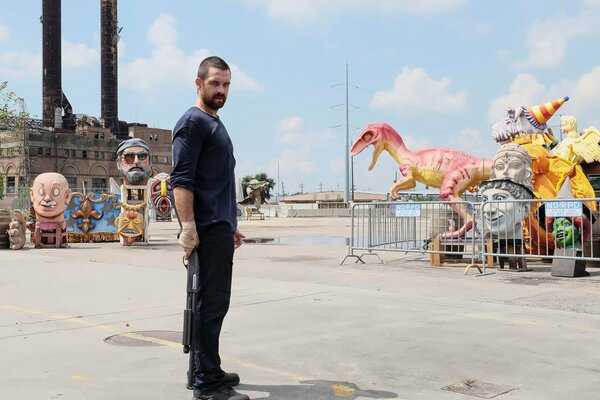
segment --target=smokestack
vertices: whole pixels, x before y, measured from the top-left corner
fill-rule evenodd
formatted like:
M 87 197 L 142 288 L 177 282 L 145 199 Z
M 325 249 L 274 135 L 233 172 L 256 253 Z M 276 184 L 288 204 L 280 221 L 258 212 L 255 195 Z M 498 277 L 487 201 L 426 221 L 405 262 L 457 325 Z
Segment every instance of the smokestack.
M 61 109 L 62 115 L 62 91 L 61 68 L 61 0 L 43 0 L 42 6 L 43 44 L 43 91 L 42 95 L 43 99 L 43 126 L 48 127 L 62 127 L 62 119 L 56 120 L 57 108 Z
M 101 0 L 100 20 L 101 26 L 101 117 L 104 121 L 105 127 L 110 128 L 112 133 L 117 134 L 118 138 L 126 137 L 129 132 L 119 132 L 118 105 L 117 45 L 119 38 L 119 34 L 117 16 L 117 0 Z

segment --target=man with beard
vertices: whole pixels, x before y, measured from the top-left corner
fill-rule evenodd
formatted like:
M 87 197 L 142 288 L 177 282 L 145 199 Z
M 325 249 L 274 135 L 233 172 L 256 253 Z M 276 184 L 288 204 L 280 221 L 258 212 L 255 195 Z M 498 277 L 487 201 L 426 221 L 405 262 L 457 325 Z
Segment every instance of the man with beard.
M 149 146 L 144 140 L 137 138 L 131 138 L 120 143 L 117 148 L 116 152 L 117 164 L 121 177 L 124 178 L 125 184 L 130 185 L 146 185 L 152 173 L 152 168 L 150 162 L 151 153 Z
M 237 228 L 237 209 L 233 146 L 227 131 L 216 112 L 225 105 L 231 81 L 231 70 L 223 59 L 213 56 L 205 59 L 200 64 L 195 82 L 198 96 L 195 104 L 186 111 L 176 124 L 172 137 L 173 169 L 171 175 L 176 211 L 182 226 L 179 242 L 184 251 L 187 260 L 195 249 L 199 262 L 199 290 L 192 326 L 193 371 L 188 371 L 193 377 L 194 399 L 215 400 L 249 400 L 248 396 L 236 392 L 232 386 L 239 384 L 239 376 L 234 373 L 225 373 L 221 368 L 221 360 L 219 354 L 219 338 L 223 321 L 229 307 L 231 294 L 233 251 L 240 246 L 244 237 Z

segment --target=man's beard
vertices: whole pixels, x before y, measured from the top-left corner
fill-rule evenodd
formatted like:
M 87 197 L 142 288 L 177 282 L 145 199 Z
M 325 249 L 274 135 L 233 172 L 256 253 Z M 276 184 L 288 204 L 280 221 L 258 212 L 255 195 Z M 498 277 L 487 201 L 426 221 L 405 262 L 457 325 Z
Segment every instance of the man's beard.
M 205 105 L 209 107 L 211 109 L 216 111 L 223 107 L 226 101 L 226 96 L 224 95 L 219 96 L 223 99 L 221 104 L 216 101 L 221 100 L 221 99 L 216 99 L 216 95 L 215 95 L 211 97 L 206 96 L 208 95 L 202 94 L 202 99 Z
M 129 184 L 135 185 L 144 184 L 146 180 L 151 176 L 151 170 L 146 170 L 140 165 L 136 165 L 131 167 L 128 171 L 122 171 L 125 179 Z M 141 170 L 137 169 L 131 170 L 136 167 L 143 169 Z

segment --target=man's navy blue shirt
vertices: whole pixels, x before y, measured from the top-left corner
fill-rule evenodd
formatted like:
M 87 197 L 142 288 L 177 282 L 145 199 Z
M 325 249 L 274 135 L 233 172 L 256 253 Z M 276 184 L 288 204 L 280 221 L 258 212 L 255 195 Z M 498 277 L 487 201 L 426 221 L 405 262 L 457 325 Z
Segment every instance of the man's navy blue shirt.
M 172 141 L 173 168 L 170 177 L 172 186 L 188 189 L 194 193 L 194 209 L 195 221 L 198 229 L 220 222 L 228 222 L 234 231 L 237 227 L 237 210 L 235 176 L 234 177 L 235 160 L 233 152 L 233 145 L 225 127 L 219 118 L 208 114 L 196 107 L 191 107 L 181 117 L 173 130 Z

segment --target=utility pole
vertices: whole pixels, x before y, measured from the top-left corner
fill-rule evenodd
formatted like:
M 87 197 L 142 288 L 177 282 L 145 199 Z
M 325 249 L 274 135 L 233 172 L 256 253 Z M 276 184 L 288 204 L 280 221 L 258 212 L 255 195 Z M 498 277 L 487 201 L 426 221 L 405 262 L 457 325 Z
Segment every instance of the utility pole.
M 302 181 L 300 185 L 300 191 L 302 195 L 303 193 L 304 185 Z
M 318 186 L 319 187 L 319 191 L 322 192 L 323 190 L 323 185 L 321 181 Z
M 283 181 L 281 183 L 282 192 L 282 196 L 285 196 L 286 194 L 285 189 L 285 185 Z
M 347 202 L 350 200 L 350 188 L 349 169 L 350 171 L 349 162 L 350 158 L 349 153 L 350 149 L 349 128 L 349 104 L 348 81 L 348 62 L 345 65 L 345 95 L 346 103 L 345 101 L 346 123 L 345 125 L 346 129 L 346 142 L 344 158 L 345 160 L 345 184 L 344 201 Z

